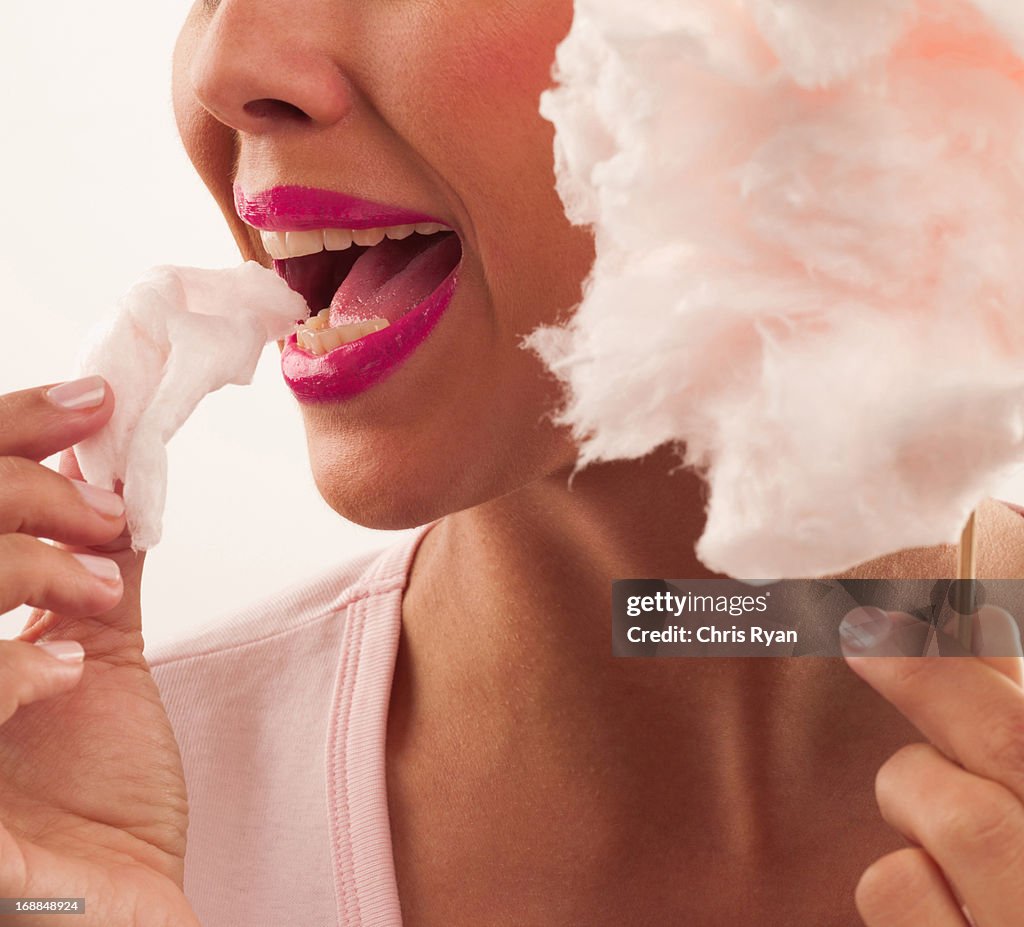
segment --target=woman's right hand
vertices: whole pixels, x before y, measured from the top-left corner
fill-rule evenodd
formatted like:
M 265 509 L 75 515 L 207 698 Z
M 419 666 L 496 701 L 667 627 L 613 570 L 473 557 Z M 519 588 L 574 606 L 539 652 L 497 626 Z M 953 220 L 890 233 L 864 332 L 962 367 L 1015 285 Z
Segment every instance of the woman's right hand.
M 112 415 L 114 399 L 104 381 L 94 378 L 0 396 L 0 614 L 26 603 L 38 611 L 19 639 L 0 641 L 0 898 L 85 898 L 85 914 L 72 918 L 79 927 L 199 927 L 182 890 L 187 817 L 185 784 L 178 747 L 143 652 L 139 591 L 144 556 L 130 550 L 119 496 L 81 483 L 72 451 L 65 452 L 59 474 L 38 462 L 99 430 Z M 68 923 L 69 914 L 20 914 L 8 920 L 23 927 Z M 46 650 L 60 640 L 65 660 Z M 84 662 L 75 658 L 77 646 L 84 649 Z M 46 545 L 40 538 L 54 539 L 60 546 Z

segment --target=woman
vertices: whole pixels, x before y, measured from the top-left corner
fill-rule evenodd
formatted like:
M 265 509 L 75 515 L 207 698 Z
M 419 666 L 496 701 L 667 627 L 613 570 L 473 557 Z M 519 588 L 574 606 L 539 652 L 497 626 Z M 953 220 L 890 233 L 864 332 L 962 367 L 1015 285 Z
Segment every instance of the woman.
M 294 253 L 280 268 L 334 324 L 369 307 L 396 327 L 418 319 L 418 335 L 368 356 L 285 347 L 285 377 L 301 402 L 315 477 L 325 499 L 340 515 L 372 528 L 422 527 L 410 542 L 359 560 L 216 629 L 143 658 L 138 592 L 143 562 L 128 550 L 118 498 L 78 484 L 71 454 L 57 477 L 34 463 L 103 427 L 116 399 L 95 379 L 3 397 L 0 586 L 4 611 L 26 601 L 45 611 L 0 652 L 5 663 L 0 758 L 0 895 L 86 898 L 85 924 L 543 925 L 795 923 L 821 925 L 967 924 L 962 901 L 980 927 L 1010 926 L 1024 907 L 1024 698 L 1018 659 L 908 660 L 828 660 L 619 660 L 608 655 L 608 583 L 619 576 L 709 576 L 692 552 L 703 522 L 701 483 L 666 448 L 641 460 L 589 467 L 567 485 L 575 447 L 546 417 L 561 396 L 520 338 L 574 306 L 594 252 L 588 234 L 567 224 L 552 184 L 551 130 L 535 110 L 572 5 L 548 0 L 354 3 L 226 1 L 195 4 L 175 51 L 174 100 L 183 142 L 249 260 Z M 980 576 L 1024 575 L 1024 519 L 993 499 L 983 505 Z M 951 577 L 953 549 L 907 551 L 851 570 L 849 576 Z M 309 245 L 259 231 L 366 233 L 388 227 L 395 237 L 344 251 L 357 260 L 294 254 Z M 886 618 L 862 613 L 852 644 L 886 653 Z M 428 221 L 432 228 L 407 245 L 396 228 Z M 56 537 L 66 549 L 45 548 L 32 535 Z M 28 642 L 56 645 L 58 661 Z

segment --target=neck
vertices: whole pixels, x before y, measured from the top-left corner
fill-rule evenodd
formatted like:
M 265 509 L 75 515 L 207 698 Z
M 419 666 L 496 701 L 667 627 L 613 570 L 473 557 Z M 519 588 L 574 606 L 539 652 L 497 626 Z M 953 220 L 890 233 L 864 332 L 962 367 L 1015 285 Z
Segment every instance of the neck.
M 688 469 L 671 470 L 677 462 L 666 449 L 641 459 L 594 466 L 578 473 L 568 488 L 568 472 L 557 474 L 510 495 L 444 518 L 422 541 L 404 601 L 402 658 L 417 678 L 422 710 L 465 714 L 467 702 L 482 716 L 492 738 L 507 730 L 520 739 L 526 729 L 536 738 L 536 762 L 569 767 L 548 770 L 547 781 L 578 781 L 580 767 L 610 786 L 640 775 L 664 777 L 668 789 L 680 774 L 709 787 L 740 824 L 758 819 L 749 797 L 752 780 L 811 781 L 836 757 L 826 755 L 838 744 L 851 743 L 851 715 L 866 688 L 836 659 L 629 659 L 611 657 L 611 580 L 621 578 L 713 578 L 692 552 L 704 525 L 702 481 Z M 681 750 L 665 751 L 674 742 Z

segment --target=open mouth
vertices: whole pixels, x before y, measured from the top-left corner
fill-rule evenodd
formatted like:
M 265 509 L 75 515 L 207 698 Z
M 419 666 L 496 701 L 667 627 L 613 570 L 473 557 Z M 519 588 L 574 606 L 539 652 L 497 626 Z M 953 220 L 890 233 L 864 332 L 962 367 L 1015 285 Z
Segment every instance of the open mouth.
M 263 245 L 274 261 L 275 270 L 306 300 L 311 317 L 297 322 L 296 345 L 310 354 L 320 355 L 385 329 L 432 295 L 460 264 L 463 247 L 456 232 L 435 222 L 410 225 L 356 229 L 331 228 L 296 231 L 260 231 Z

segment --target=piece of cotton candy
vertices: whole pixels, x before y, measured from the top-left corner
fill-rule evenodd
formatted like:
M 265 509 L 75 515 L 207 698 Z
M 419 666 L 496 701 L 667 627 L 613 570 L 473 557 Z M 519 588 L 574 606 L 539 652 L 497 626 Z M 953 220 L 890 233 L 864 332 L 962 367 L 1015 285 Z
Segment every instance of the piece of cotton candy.
M 115 396 L 115 412 L 106 427 L 74 447 L 81 472 L 87 481 L 109 490 L 122 481 L 127 520 L 135 550 L 146 550 L 159 543 L 167 488 L 167 443 L 205 395 L 228 384 L 250 384 L 262 349 L 268 342 L 287 336 L 297 320 L 308 316 L 306 302 L 275 273 L 251 261 L 233 269 L 219 270 L 166 266 L 150 269 L 121 300 L 115 314 L 89 337 L 79 364 L 82 375 L 100 374 L 110 383 Z
M 558 50 L 555 87 L 542 97 L 541 112 L 555 125 L 557 182 L 569 218 L 595 232 L 596 260 L 581 303 L 567 325 L 539 328 L 525 340 L 566 384 L 567 401 L 556 420 L 571 427 L 581 447 L 577 469 L 593 461 L 640 457 L 669 442 L 708 482 L 707 521 L 695 553 L 708 568 L 738 578 L 823 576 L 900 549 L 956 542 L 969 513 L 1024 459 L 1024 2 L 1004 0 L 578 0 L 572 30 Z

